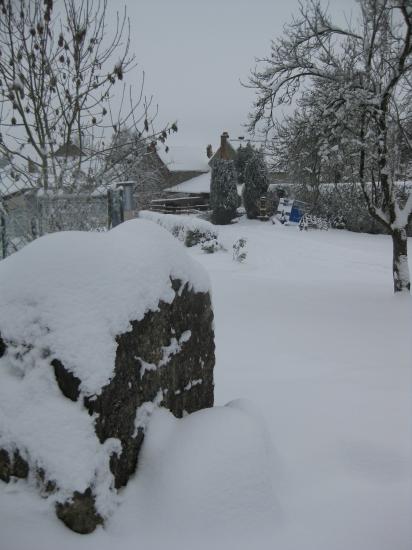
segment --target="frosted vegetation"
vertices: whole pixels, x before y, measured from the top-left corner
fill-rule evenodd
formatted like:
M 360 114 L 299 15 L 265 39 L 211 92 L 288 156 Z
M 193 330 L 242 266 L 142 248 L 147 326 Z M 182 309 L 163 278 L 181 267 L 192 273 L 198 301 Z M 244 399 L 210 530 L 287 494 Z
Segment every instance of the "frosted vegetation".
M 210 188 L 210 198 L 211 220 L 213 224 L 229 224 L 236 214 L 236 210 L 240 204 L 240 199 L 237 192 L 237 175 L 234 163 L 233 161 L 222 159 L 217 159 L 214 163 L 212 168 Z

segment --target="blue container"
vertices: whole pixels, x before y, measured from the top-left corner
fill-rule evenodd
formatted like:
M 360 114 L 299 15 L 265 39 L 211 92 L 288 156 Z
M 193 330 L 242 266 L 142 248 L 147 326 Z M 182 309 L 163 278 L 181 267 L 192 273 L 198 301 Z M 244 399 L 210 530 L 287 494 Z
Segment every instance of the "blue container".
M 291 210 L 290 214 L 289 221 L 292 222 L 298 223 L 302 217 L 303 216 L 303 212 L 296 206 L 294 205 Z

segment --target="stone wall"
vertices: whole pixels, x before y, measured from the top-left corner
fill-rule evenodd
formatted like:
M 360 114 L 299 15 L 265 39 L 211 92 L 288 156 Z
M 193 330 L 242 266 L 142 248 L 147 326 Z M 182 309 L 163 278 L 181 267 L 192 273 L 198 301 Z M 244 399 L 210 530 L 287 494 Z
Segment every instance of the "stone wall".
M 213 405 L 214 394 L 213 371 L 215 360 L 214 347 L 213 314 L 209 292 L 195 292 L 176 279 L 171 281 L 176 296 L 172 303 L 160 302 L 157 311 L 148 311 L 143 320 L 131 322 L 132 330 L 118 335 L 114 375 L 98 396 L 82 397 L 80 390 L 81 381 L 65 368 L 63 363 L 56 358 L 51 362 L 57 383 L 62 393 L 62 399 L 83 400 L 84 414 L 95 415 L 95 432 L 101 443 L 113 437 L 121 441 L 122 451 L 120 455 L 112 455 L 110 466 L 116 489 L 125 486 L 137 467 L 139 452 L 142 444 L 149 411 L 156 406 L 164 406 L 178 417 Z M 72 498 L 56 505 L 57 516 L 71 529 L 80 533 L 91 533 L 103 520 L 95 506 L 94 487 L 89 487 L 84 493 L 73 493 Z M 7 482 L 13 477 L 27 477 L 34 463 L 22 459 L 17 448 L 13 455 L 5 449 L 0 449 L 0 479 Z M 56 490 L 56 486 L 47 482 L 47 472 L 37 470 L 33 472 L 44 492 Z M 8 344 L 0 339 L 0 355 L 7 353 Z

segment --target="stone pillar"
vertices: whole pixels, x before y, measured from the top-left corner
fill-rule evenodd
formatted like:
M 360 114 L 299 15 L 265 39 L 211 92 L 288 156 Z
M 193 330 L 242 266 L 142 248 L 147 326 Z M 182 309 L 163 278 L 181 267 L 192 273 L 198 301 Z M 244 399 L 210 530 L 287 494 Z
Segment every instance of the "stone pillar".
M 123 187 L 123 217 L 124 221 L 134 218 L 136 214 L 136 210 L 133 192 L 136 185 L 136 181 L 130 180 L 131 181 L 126 181 L 118 183 L 117 187 Z

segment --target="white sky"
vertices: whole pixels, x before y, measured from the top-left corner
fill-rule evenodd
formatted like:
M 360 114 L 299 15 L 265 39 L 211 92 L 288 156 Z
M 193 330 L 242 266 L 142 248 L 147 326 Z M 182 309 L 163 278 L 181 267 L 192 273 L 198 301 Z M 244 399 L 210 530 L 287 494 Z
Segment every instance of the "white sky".
M 270 50 L 270 40 L 282 34 L 283 25 L 289 21 L 298 8 L 298 0 L 131 0 L 109 1 L 111 11 L 120 10 L 126 4 L 131 24 L 131 50 L 135 53 L 140 69 L 146 73 L 145 95 L 154 95 L 154 100 L 159 106 L 158 127 L 168 121 L 178 120 L 179 131 L 169 144 L 197 145 L 204 148 L 210 142 L 216 148 L 222 131 L 227 130 L 232 138 L 246 133 L 243 127 L 253 100 L 254 92 L 241 86 L 240 80 L 247 82 L 249 70 L 255 66 L 255 58 L 267 56 Z M 330 0 L 330 11 L 341 24 L 344 20 L 342 15 L 353 10 L 355 0 Z M 136 68 L 133 74 L 129 74 L 127 80 L 138 88 L 141 75 Z

